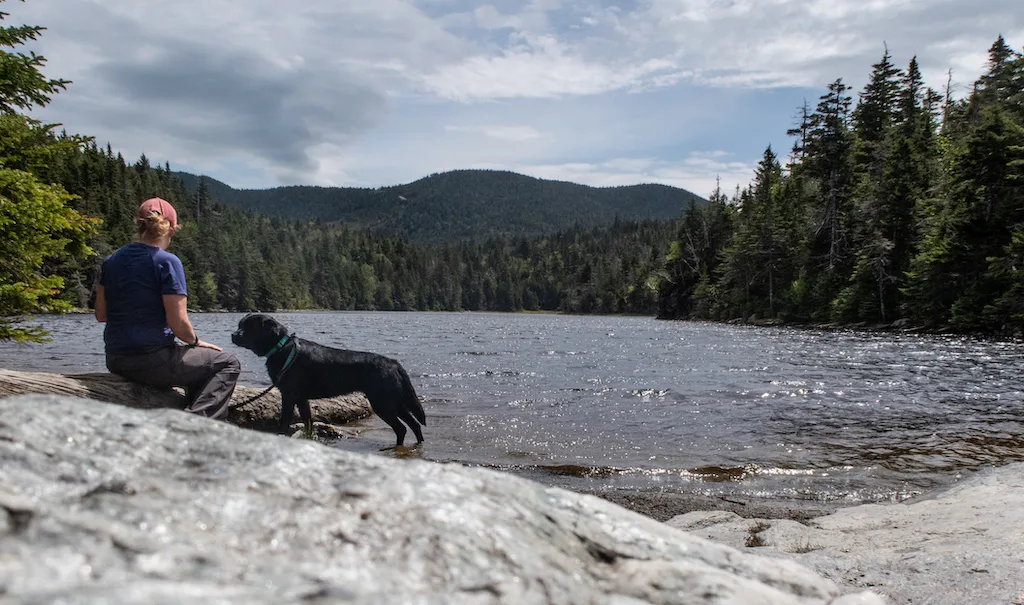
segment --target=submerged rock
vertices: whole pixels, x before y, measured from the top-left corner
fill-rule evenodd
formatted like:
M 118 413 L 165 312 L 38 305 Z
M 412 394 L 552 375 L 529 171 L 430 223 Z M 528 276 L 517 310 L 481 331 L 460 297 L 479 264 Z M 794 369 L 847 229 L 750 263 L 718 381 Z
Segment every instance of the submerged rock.
M 494 471 L 350 453 L 309 442 L 259 433 L 173 411 L 142 411 L 86 400 L 52 396 L 23 396 L 0 400 L 0 596 L 24 603 L 412 603 L 777 604 L 871 605 L 882 602 L 868 593 L 840 597 L 838 586 L 796 563 L 744 553 L 698 538 L 596 498 L 541 485 Z
M 882 505 L 876 504 L 846 508 L 803 524 L 790 520 L 743 519 L 729 512 L 694 512 L 671 519 L 666 524 L 747 551 L 793 559 L 848 587 L 875 590 L 895 603 L 939 605 L 1024 604 L 1024 471 L 1024 464 L 1018 463 L 978 474 L 945 491 L 906 503 Z

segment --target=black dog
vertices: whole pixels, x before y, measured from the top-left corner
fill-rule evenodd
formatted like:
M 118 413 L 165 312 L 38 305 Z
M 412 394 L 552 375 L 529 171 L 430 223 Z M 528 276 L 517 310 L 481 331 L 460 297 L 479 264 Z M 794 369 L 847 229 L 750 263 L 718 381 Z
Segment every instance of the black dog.
M 346 350 L 329 347 L 290 335 L 285 326 L 270 316 L 252 313 L 241 320 L 231 339 L 234 344 L 250 350 L 259 356 L 266 356 L 269 375 L 281 393 L 282 405 L 279 430 L 283 433 L 289 428 L 296 405 L 308 435 L 313 431 L 309 400 L 343 395 L 358 391 L 364 393 L 374 412 L 393 429 L 397 437 L 397 446 L 402 446 L 407 432 L 402 420 L 411 428 L 419 443 L 423 441 L 420 425 L 426 424 L 424 411 L 406 372 L 397 361 L 374 353 Z

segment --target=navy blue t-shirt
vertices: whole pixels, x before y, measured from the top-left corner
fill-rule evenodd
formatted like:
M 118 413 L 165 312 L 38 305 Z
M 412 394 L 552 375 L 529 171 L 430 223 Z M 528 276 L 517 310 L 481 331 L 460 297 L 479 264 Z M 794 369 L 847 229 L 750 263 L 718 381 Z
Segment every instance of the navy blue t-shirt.
M 174 336 L 167 324 L 162 296 L 168 294 L 187 295 L 185 280 L 182 264 L 175 255 L 156 247 L 137 242 L 133 242 L 121 247 L 104 260 L 101 271 L 100 283 L 104 288 L 107 311 L 107 318 L 104 334 L 106 352 L 120 355 L 141 353 L 174 345 Z

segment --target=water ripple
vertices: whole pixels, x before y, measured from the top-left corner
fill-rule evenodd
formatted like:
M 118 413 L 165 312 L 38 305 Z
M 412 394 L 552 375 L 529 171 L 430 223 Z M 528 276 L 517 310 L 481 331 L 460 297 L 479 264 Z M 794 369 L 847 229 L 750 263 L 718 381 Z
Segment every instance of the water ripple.
M 318 341 L 358 349 L 374 351 L 400 360 L 409 372 L 428 412 L 423 458 L 510 470 L 555 485 L 593 489 L 645 489 L 850 502 L 898 500 L 953 481 L 973 469 L 1024 459 L 1024 377 L 1021 344 L 951 336 L 836 332 L 657 321 L 647 318 L 492 314 L 314 312 L 276 314 L 296 333 Z M 103 371 L 102 327 L 88 316 L 42 317 L 38 323 L 53 332 L 54 342 L 43 346 L 0 343 L 0 368 L 71 372 Z M 243 384 L 269 385 L 260 359 L 230 345 L 229 336 L 241 314 L 195 314 L 192 321 L 207 340 L 223 345 L 243 361 Z M 361 437 L 338 442 L 339 447 L 374 453 L 393 438 L 387 425 L 373 418 L 362 423 Z

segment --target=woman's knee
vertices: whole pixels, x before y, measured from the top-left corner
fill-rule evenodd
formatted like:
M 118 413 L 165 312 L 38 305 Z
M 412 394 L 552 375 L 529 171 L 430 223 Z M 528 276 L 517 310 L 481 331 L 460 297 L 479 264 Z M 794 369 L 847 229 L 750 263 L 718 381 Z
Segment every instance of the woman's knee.
M 221 352 L 220 358 L 218 360 L 217 366 L 224 372 L 237 374 L 240 373 L 241 368 L 240 363 L 235 355 L 227 352 Z

